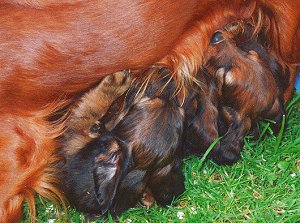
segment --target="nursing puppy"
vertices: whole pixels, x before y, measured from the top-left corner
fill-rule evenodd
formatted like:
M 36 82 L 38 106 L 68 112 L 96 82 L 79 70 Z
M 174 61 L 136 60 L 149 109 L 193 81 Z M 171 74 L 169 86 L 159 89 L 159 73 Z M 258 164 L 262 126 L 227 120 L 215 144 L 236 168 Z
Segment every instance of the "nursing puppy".
M 93 194 L 94 186 L 86 183 L 92 175 L 92 171 L 95 159 L 99 153 L 104 153 L 110 155 L 102 142 L 102 147 L 84 149 L 87 144 L 90 145 L 98 136 L 99 128 L 95 128 L 104 125 L 98 121 L 108 110 L 112 103 L 126 91 L 129 87 L 131 82 L 131 78 L 129 73 L 125 71 L 115 73 L 104 78 L 97 87 L 91 90 L 82 97 L 78 103 L 71 108 L 70 114 L 65 123 L 66 127 L 66 131 L 61 140 L 62 148 L 59 154 L 65 158 L 65 164 L 62 169 L 57 169 L 60 178 L 62 183 L 60 186 L 69 203 L 73 204 L 80 199 L 83 205 L 81 207 L 83 212 L 85 206 L 89 207 L 93 199 L 85 199 L 84 193 Z M 71 190 L 80 190 L 84 196 L 76 197 L 77 194 L 73 194 Z M 72 188 L 65 185 L 73 186 Z M 79 180 L 72 180 L 74 179 L 81 179 Z M 92 124 L 97 123 L 97 125 Z
M 61 175 L 62 189 L 71 205 L 83 212 L 95 214 L 103 214 L 109 211 L 113 214 L 118 215 L 129 208 L 135 206 L 138 201 L 143 200 L 150 190 L 157 203 L 163 205 L 170 204 L 173 199 L 184 191 L 184 179 L 181 169 L 181 154 L 180 150 L 184 118 L 184 111 L 179 106 L 175 96 L 176 87 L 170 76 L 170 71 L 166 69 L 151 68 L 133 80 L 132 86 L 124 95 L 119 98 L 121 91 L 111 90 L 116 87 L 114 83 L 106 84 L 102 90 L 106 79 L 94 90 L 88 93 L 94 97 L 85 96 L 79 105 L 75 108 L 67 125 L 69 129 L 65 138 L 63 151 L 66 161 Z M 103 104 L 103 98 L 100 104 L 95 104 L 97 94 L 106 95 L 107 102 Z M 128 82 L 125 78 L 116 89 L 126 89 Z M 90 109 L 91 105 L 97 109 Z
M 206 139 L 202 145 L 209 144 L 220 135 L 223 137 L 210 154 L 211 158 L 217 163 L 230 165 L 236 162 L 240 157 L 240 152 L 243 145 L 244 137 L 257 121 L 267 118 L 272 119 L 277 122 L 272 127 L 275 133 L 279 131 L 281 125 L 282 117 L 285 113 L 283 95 L 284 89 L 287 85 L 283 77 L 288 75 L 277 62 L 258 41 L 244 35 L 248 33 L 233 34 L 225 31 L 218 31 L 213 35 L 207 54 L 208 60 L 200 80 L 207 75 L 215 80 L 215 84 L 208 82 L 216 87 L 209 87 L 214 92 L 207 95 L 218 95 L 212 98 L 211 103 L 203 108 L 198 108 L 199 112 L 190 120 L 186 135 L 191 135 L 190 138 L 203 139 L 203 130 L 200 126 L 207 121 L 217 117 L 217 121 L 204 124 L 215 131 L 206 131 Z M 188 138 L 188 145 L 194 150 L 199 150 L 199 146 Z M 218 107 L 218 112 L 214 109 Z

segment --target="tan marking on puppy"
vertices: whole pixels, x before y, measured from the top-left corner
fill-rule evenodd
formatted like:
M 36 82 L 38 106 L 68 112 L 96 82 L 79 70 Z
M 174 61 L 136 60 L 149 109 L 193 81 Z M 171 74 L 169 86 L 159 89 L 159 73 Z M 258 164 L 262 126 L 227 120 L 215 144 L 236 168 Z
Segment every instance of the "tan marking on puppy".
M 228 71 L 225 76 L 225 82 L 227 85 L 231 85 L 235 83 L 235 79 L 234 76 L 231 71 Z
M 155 200 L 152 193 L 151 189 L 148 187 L 146 187 L 140 202 L 142 202 L 140 203 L 148 209 L 150 209 L 153 205 L 155 201 Z
M 260 58 L 258 54 L 256 54 L 258 53 L 252 50 L 251 49 L 248 53 L 247 57 L 252 60 L 258 62 L 260 62 Z

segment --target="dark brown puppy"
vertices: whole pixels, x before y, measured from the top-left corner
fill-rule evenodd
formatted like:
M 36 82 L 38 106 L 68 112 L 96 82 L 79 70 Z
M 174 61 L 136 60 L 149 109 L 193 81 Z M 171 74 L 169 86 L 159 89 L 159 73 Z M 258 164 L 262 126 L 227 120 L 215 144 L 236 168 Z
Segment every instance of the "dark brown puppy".
M 173 199 L 184 191 L 184 179 L 181 169 L 181 142 L 184 120 L 184 110 L 179 106 L 175 95 L 176 87 L 168 69 L 151 68 L 143 74 L 139 75 L 139 79 L 135 79 L 127 93 L 113 102 L 117 96 L 109 94 L 115 86 L 111 83 L 107 88 L 96 88 L 101 95 L 106 95 L 107 102 L 103 108 L 103 104 L 95 105 L 95 101 L 88 97 L 83 98 L 82 103 L 89 106 L 79 105 L 74 111 L 80 115 L 70 119 L 70 128 L 65 139 L 64 155 L 67 161 L 61 178 L 64 182 L 62 189 L 70 203 L 79 210 L 89 213 L 103 214 L 108 211 L 118 215 L 129 208 L 134 206 L 138 201 L 142 199 L 147 186 L 151 190 L 156 201 L 162 205 L 169 204 Z M 83 139 L 80 133 L 87 130 L 91 131 Z M 91 111 L 89 103 L 98 108 Z M 94 118 L 88 120 L 80 117 L 90 117 Z M 88 123 L 90 126 L 82 125 L 81 122 Z M 88 136 L 97 138 L 88 140 Z M 101 119 L 96 121 L 96 115 Z M 93 91 L 89 94 L 96 95 Z M 111 104 L 110 109 L 106 107 Z
M 125 98 L 120 100 L 124 102 L 122 108 L 117 112 L 112 105 L 112 112 L 108 114 L 113 114 L 114 118 L 106 117 L 104 119 L 109 120 L 106 125 L 112 135 L 118 138 L 127 145 L 127 154 L 133 158 L 127 167 L 128 173 L 121 182 L 111 207 L 110 211 L 118 215 L 129 208 L 134 206 L 143 196 L 146 186 L 150 188 L 156 201 L 162 205 L 170 204 L 173 199 L 184 191 L 184 178 L 181 169 L 181 142 L 184 120 L 184 110 L 179 105 L 175 94 L 177 89 L 175 83 L 171 78 L 171 72 L 167 69 L 161 68 L 151 68 L 142 75 L 139 74 L 139 78 L 134 81 L 133 86 L 127 93 Z M 114 104 L 118 105 L 121 103 L 117 101 Z M 115 114 L 119 113 L 116 118 Z M 157 193 L 158 189 L 161 193 Z
M 269 54 L 265 48 L 254 39 L 250 39 L 249 33 L 241 33 L 233 35 L 231 32 L 221 31 L 217 31 L 214 35 L 207 53 L 208 61 L 205 66 L 204 74 L 200 74 L 200 79 L 205 79 L 207 83 L 214 87 L 209 87 L 210 91 L 207 97 L 211 103 L 203 107 L 198 107 L 198 112 L 190 122 L 186 135 L 191 135 L 187 138 L 188 144 L 192 149 L 199 151 L 199 146 L 189 138 L 204 139 L 203 134 L 207 139 L 200 145 L 206 145 L 211 143 L 219 135 L 224 136 L 211 153 L 211 158 L 219 164 L 226 164 L 230 165 L 236 162 L 240 157 L 240 152 L 243 145 L 244 137 L 257 121 L 266 118 L 275 120 L 276 124 L 272 126 L 275 132 L 279 131 L 282 117 L 285 113 L 283 99 L 283 93 L 284 89 L 287 85 L 281 77 L 288 76 L 276 60 Z M 218 121 L 212 121 L 216 116 Z M 217 107 L 220 112 L 215 112 Z M 207 125 L 209 131 L 206 131 Z M 215 83 L 211 83 L 214 79 Z
M 184 155 L 195 154 L 200 155 L 204 153 L 211 144 L 219 137 L 218 122 L 219 119 L 218 102 L 220 96 L 217 84 L 216 78 L 209 76 L 207 72 L 200 70 L 197 75 L 197 78 L 200 84 L 200 88 L 195 86 L 189 89 L 190 91 L 190 95 L 191 96 L 187 97 L 188 101 L 185 105 L 186 114 L 186 118 L 184 134 Z
M 93 172 L 97 171 L 97 165 L 102 165 L 104 161 L 108 164 L 103 169 L 103 181 L 110 177 L 106 174 L 111 174 L 111 171 L 118 171 L 110 168 L 109 162 L 122 162 L 118 160 L 114 160 L 113 154 L 122 149 L 118 143 L 110 137 L 104 140 L 98 140 L 100 128 L 103 124 L 98 121 L 107 112 L 114 100 L 121 96 L 129 87 L 131 82 L 131 78 L 128 72 L 118 72 L 104 78 L 98 86 L 87 93 L 80 100 L 71 110 L 70 115 L 66 122 L 66 132 L 61 140 L 63 145 L 60 153 L 65 159 L 65 163 L 62 170 L 58 170 L 62 183 L 61 188 L 69 203 L 73 205 L 78 204 L 79 210 L 84 211 L 89 208 L 93 208 L 92 204 L 98 200 L 94 197 L 95 191 L 95 185 L 91 183 L 93 176 Z M 109 188 L 109 179 L 101 186 Z M 99 209 L 93 209 L 94 212 L 99 212 Z M 73 192 L 74 191 L 80 191 L 80 194 Z

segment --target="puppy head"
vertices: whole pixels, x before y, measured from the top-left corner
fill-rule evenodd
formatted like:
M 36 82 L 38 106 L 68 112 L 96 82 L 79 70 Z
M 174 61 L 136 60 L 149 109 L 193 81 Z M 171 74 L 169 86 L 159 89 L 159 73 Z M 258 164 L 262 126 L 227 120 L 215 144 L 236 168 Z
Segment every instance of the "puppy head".
M 148 97 L 143 97 L 142 99 L 132 106 L 127 115 L 123 118 L 112 132 L 125 141 L 130 149 L 132 150 L 133 161 L 136 168 L 151 170 L 163 167 L 164 166 L 173 161 L 175 155 L 181 152 L 180 147 L 184 121 L 184 110 L 178 106 L 174 100 L 167 100 L 154 96 L 154 98 L 150 97 L 150 92 Z
M 270 109 L 279 93 L 275 75 L 272 71 L 271 67 L 273 63 L 269 58 L 271 57 L 264 47 L 261 45 L 254 39 L 245 40 L 242 45 L 244 45 L 241 49 L 241 44 L 238 40 L 232 33 L 224 31 L 218 31 L 213 35 L 208 52 L 208 63 L 205 65 L 209 74 L 217 80 L 219 91 L 221 91 L 222 99 L 226 105 L 232 107 L 241 112 L 253 117 L 260 112 L 260 109 L 265 110 Z M 256 108 L 252 107 L 256 104 Z
M 240 59 L 245 53 L 241 51 L 241 50 L 237 48 L 232 35 L 228 32 L 222 31 L 218 31 L 214 33 L 211 39 L 211 42 L 206 54 L 206 63 L 205 67 L 210 75 L 218 80 L 219 85 L 228 84 L 233 84 L 237 77 L 238 72 L 233 73 L 233 69 L 236 64 L 236 60 Z
M 115 138 L 111 136 L 101 136 L 98 142 L 98 146 L 105 150 L 95 157 L 94 169 L 93 170 L 93 175 L 95 187 L 95 192 L 100 208 L 101 213 L 104 214 L 111 206 L 113 202 L 118 187 L 122 177 L 126 174 L 129 164 L 129 155 L 127 150 L 123 143 Z

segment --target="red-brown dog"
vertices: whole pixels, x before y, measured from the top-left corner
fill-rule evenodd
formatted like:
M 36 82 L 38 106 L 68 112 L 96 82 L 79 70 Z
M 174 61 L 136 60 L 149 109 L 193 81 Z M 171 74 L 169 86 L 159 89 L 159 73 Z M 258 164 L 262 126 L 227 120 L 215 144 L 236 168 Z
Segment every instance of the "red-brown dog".
M 65 102 L 62 98 L 73 99 L 99 81 L 104 75 L 120 70 L 132 68 L 143 68 L 155 63 L 162 64 L 172 69 L 177 79 L 184 83 L 190 80 L 202 64 L 203 54 L 208 45 L 213 32 L 228 22 L 252 17 L 258 29 L 268 30 L 270 48 L 282 63 L 289 64 L 292 71 L 291 84 L 286 93 L 286 99 L 290 94 L 295 74 L 295 63 L 299 63 L 300 53 L 300 33 L 299 28 L 300 14 L 298 1 L 282 0 L 267 1 L 255 0 L 244 1 L 240 0 L 209 0 L 205 1 L 191 0 L 140 0 L 134 1 L 124 0 L 118 1 L 72 0 L 0 0 L 0 105 L 0 120 L 2 124 L 0 128 L 0 218 L 2 222 L 17 222 L 21 216 L 21 209 L 24 199 L 28 199 L 33 216 L 35 212 L 33 195 L 34 191 L 53 200 L 59 193 L 52 184 L 55 180 L 49 169 L 50 158 L 57 146 L 56 137 L 62 134 L 62 126 L 53 125 L 47 118 Z

